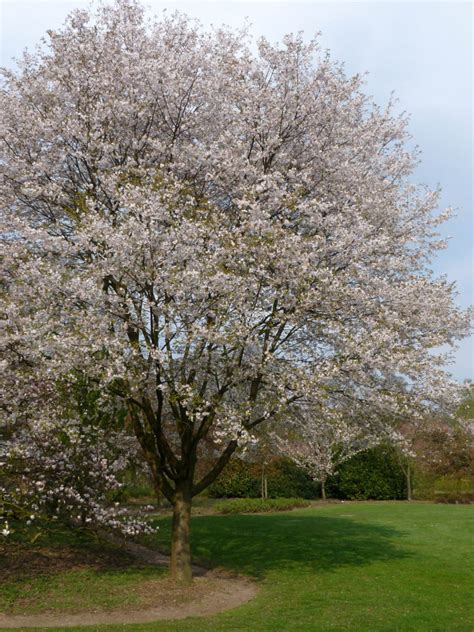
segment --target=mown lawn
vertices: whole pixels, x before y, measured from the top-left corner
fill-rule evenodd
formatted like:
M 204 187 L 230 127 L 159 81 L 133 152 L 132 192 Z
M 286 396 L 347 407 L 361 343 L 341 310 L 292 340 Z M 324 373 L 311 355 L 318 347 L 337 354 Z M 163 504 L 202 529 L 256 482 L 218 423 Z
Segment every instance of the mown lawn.
M 192 534 L 195 557 L 251 575 L 261 583 L 261 592 L 252 602 L 235 610 L 208 618 L 130 626 L 96 626 L 75 629 L 109 631 L 231 631 L 238 630 L 277 631 L 298 630 L 409 631 L 472 632 L 474 628 L 474 558 L 473 554 L 474 510 L 472 506 L 437 505 L 421 503 L 384 503 L 351 503 L 328 505 L 285 513 L 254 515 L 200 516 L 193 519 Z M 161 519 L 158 546 L 166 548 L 169 537 L 170 519 Z
M 23 537 L 13 536 L 10 542 L 0 547 L 0 612 L 11 614 L 37 614 L 45 612 L 80 612 L 87 610 L 150 606 L 146 593 L 166 575 L 166 569 L 142 565 L 120 548 L 93 540 L 84 533 L 65 530 L 56 527 L 47 532 L 32 545 Z

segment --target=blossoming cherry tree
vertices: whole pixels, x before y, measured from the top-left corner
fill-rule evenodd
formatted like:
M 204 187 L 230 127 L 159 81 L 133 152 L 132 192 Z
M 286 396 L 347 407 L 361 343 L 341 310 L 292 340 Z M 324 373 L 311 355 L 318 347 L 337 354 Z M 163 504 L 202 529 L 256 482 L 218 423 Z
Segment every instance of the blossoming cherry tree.
M 192 497 L 204 491 L 259 425 L 282 427 L 303 404 L 315 407 L 318 416 L 304 416 L 313 433 L 342 417 L 360 431 L 381 431 L 387 419 L 417 415 L 450 399 L 452 387 L 443 369 L 446 357 L 434 350 L 467 334 L 468 316 L 454 305 L 452 285 L 429 272 L 429 259 L 441 245 L 435 229 L 449 213 L 433 214 L 439 196 L 410 182 L 416 158 L 406 147 L 406 119 L 392 115 L 393 106 L 379 109 L 362 93 L 360 76 L 347 77 L 340 65 L 318 52 L 317 44 L 289 34 L 279 46 L 260 38 L 255 48 L 246 33 L 223 28 L 208 32 L 179 14 L 151 22 L 134 0 L 121 0 L 94 13 L 74 10 L 61 30 L 48 32 L 48 46 L 24 55 L 16 70 L 4 70 L 0 99 L 0 204 L 3 220 L 6 402 L 9 414 L 35 421 L 41 409 L 42 384 L 71 383 L 87 375 L 105 395 L 121 399 L 156 485 L 174 507 L 171 568 L 175 580 L 191 580 L 189 528 Z M 220 449 L 208 471 L 196 478 L 196 465 L 208 440 Z

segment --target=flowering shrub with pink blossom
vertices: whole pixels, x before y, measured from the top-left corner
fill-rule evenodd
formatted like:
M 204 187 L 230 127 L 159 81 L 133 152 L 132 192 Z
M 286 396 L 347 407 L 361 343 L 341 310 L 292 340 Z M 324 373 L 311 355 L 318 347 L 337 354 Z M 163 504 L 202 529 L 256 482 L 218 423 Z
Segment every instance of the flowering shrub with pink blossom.
M 1 534 L 6 537 L 10 533 L 9 518 L 14 518 L 17 526 L 24 524 L 40 529 L 51 520 L 75 527 L 79 526 L 91 530 L 109 529 L 130 536 L 153 532 L 142 512 L 131 513 L 113 499 L 122 487 L 121 479 L 125 471 L 136 464 L 139 447 L 134 436 L 122 429 L 113 427 L 111 416 L 118 417 L 118 412 L 112 408 L 108 415 L 98 409 L 84 389 L 80 389 L 79 412 L 71 408 L 75 397 L 65 400 L 59 389 L 54 410 L 51 401 L 42 403 L 42 410 L 32 421 L 17 414 L 17 426 L 4 443 L 0 461 L 2 469 L 2 483 L 0 487 L 0 515 L 4 516 L 5 526 Z

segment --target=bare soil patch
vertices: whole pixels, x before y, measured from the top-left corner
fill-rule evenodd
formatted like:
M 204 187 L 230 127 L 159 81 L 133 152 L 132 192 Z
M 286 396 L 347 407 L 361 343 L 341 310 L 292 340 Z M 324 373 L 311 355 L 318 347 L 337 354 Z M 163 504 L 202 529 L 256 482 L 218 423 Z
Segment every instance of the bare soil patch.
M 17 544 L 10 543 L 0 545 L 0 566 L 2 570 L 0 582 L 5 583 L 27 576 L 33 578 L 43 575 L 48 575 L 67 570 L 88 569 L 101 570 L 127 568 L 138 565 L 137 559 L 124 548 L 111 549 L 106 547 L 95 546 L 93 550 L 65 545 L 60 547 L 37 546 L 29 547 L 24 544 Z

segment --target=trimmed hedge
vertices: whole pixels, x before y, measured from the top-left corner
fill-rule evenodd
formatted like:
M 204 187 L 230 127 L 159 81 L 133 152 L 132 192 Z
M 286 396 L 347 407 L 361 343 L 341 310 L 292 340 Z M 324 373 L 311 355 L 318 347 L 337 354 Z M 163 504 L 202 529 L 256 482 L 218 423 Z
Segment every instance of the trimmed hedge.
M 285 511 L 297 508 L 303 508 L 309 506 L 309 501 L 301 498 L 279 498 L 263 500 L 254 498 L 235 498 L 215 503 L 214 508 L 217 512 L 225 514 L 255 513 L 281 511 Z

